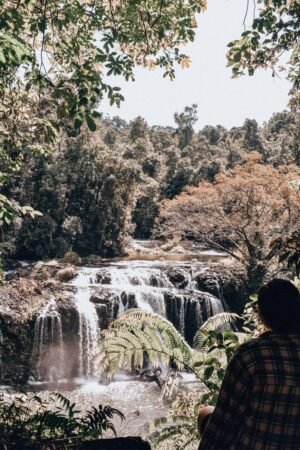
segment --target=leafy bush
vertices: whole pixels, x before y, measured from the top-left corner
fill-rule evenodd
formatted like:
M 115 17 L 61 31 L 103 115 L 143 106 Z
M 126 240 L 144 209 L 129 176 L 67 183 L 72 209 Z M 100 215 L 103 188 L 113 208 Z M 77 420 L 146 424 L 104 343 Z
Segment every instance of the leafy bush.
M 80 263 L 80 259 L 79 255 L 76 252 L 70 251 L 66 253 L 63 258 L 63 262 L 66 263 L 76 265 Z
M 83 413 L 79 410 L 77 405 L 59 393 L 52 393 L 47 402 L 37 395 L 19 394 L 14 396 L 3 392 L 0 395 L 0 448 L 24 448 L 25 444 L 44 443 L 59 439 L 63 439 L 68 443 L 75 439 L 80 440 L 96 439 L 102 436 L 104 432 L 110 431 L 116 436 L 116 432 L 111 420 L 114 416 L 118 416 L 122 421 L 126 417 L 118 410 L 109 406 L 103 406 L 93 407 L 89 410 Z

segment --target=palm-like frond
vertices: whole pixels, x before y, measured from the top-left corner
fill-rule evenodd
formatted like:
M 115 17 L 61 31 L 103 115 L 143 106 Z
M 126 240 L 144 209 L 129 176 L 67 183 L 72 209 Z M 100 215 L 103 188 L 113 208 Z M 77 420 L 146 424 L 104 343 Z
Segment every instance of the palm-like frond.
M 173 415 L 173 416 L 159 418 L 144 425 L 139 431 L 139 435 L 144 439 L 150 441 L 152 448 L 160 449 L 164 442 L 172 438 L 183 438 L 185 448 L 193 442 L 199 439 L 195 417 L 183 415 L 177 416 Z
M 222 312 L 211 317 L 202 325 L 196 333 L 194 339 L 194 349 L 202 352 L 207 350 L 205 343 L 208 333 L 215 330 L 227 325 L 234 323 L 239 316 L 239 315 L 234 313 Z
M 179 370 L 185 367 L 192 366 L 194 358 L 194 351 L 170 322 L 156 314 L 144 312 L 140 310 L 131 309 L 127 311 L 118 319 L 113 322 L 108 330 L 103 331 L 98 353 L 97 358 L 101 372 L 106 371 L 110 377 L 117 371 L 121 369 L 130 370 L 138 368 L 142 368 L 145 354 L 147 354 L 154 367 L 160 364 L 168 366 L 171 361 L 175 362 Z

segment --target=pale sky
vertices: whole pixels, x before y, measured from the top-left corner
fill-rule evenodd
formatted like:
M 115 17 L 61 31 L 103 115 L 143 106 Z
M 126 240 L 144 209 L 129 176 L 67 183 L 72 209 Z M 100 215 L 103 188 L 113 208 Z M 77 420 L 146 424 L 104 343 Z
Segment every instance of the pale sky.
M 136 69 L 135 82 L 127 82 L 118 79 L 116 85 L 120 86 L 125 99 L 120 108 L 110 107 L 107 101 L 103 102 L 100 109 L 103 113 L 107 113 L 111 116 L 118 115 L 124 119 L 129 121 L 140 115 L 146 119 L 149 125 L 174 125 L 173 115 L 176 111 L 181 112 L 186 105 L 198 104 L 198 114 L 199 120 L 195 128 L 198 129 L 207 124 L 215 125 L 220 124 L 228 128 L 241 125 L 247 117 L 256 119 L 260 124 L 269 119 L 274 112 L 282 111 L 287 106 L 290 84 L 283 78 L 272 78 L 270 71 L 259 70 L 253 77 L 244 76 L 238 79 L 232 79 L 230 69 L 226 67 L 226 61 L 227 43 L 238 38 L 243 30 L 243 18 L 245 14 L 246 0 L 208 0 L 208 10 L 199 17 L 199 25 L 195 42 L 184 48 L 184 52 L 192 58 L 192 66 L 188 69 L 177 68 L 175 81 L 171 81 L 162 77 L 160 70 L 151 71 L 141 68 Z

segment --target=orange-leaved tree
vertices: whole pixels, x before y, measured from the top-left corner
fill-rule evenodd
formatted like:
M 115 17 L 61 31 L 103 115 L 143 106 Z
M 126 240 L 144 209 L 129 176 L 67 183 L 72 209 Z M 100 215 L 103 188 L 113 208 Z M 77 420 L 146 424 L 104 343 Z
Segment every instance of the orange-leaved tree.
M 298 229 L 300 221 L 300 169 L 294 165 L 275 167 L 263 164 L 260 155 L 256 152 L 250 152 L 245 162 L 224 174 L 217 175 L 213 183 L 202 181 L 198 187 L 188 187 L 182 194 L 171 200 L 162 201 L 160 214 L 156 226 L 156 235 L 166 239 L 177 238 L 184 240 L 195 240 L 215 249 L 223 251 L 242 264 L 247 274 L 249 284 L 254 290 L 272 270 L 278 267 L 278 254 L 277 247 L 271 245 L 275 240 L 289 235 Z

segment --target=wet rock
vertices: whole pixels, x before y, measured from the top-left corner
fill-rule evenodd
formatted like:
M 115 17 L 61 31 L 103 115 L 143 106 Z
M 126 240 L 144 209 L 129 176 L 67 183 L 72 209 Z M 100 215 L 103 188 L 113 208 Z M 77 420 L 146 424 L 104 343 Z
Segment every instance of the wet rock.
M 99 304 L 106 305 L 109 303 L 110 299 L 108 296 L 103 296 L 103 294 L 94 293 L 90 298 L 90 301 L 95 304 Z
M 52 278 L 48 279 L 44 284 L 45 289 L 46 288 L 53 289 L 58 288 L 59 283 L 58 282 L 58 281 Z
M 105 272 L 99 272 L 96 277 L 96 282 L 100 284 L 111 284 L 111 275 L 109 273 Z
M 207 292 L 213 295 L 218 297 L 221 295 L 220 274 L 214 271 L 205 270 L 205 271 L 202 270 L 194 275 L 194 280 L 196 281 L 197 285 L 197 289 L 201 291 Z
M 9 281 L 16 280 L 20 278 L 20 274 L 19 271 L 14 271 L 6 273 L 4 279 L 5 277 L 5 281 Z
M 176 287 L 180 289 L 184 289 L 188 284 L 189 280 L 187 271 L 181 268 L 171 268 L 171 269 L 167 271 L 167 275 L 172 284 Z
M 95 305 L 95 306 L 99 322 L 99 325 L 100 329 L 104 329 L 107 328 L 108 324 L 107 321 L 108 317 L 107 306 L 103 304 L 99 304 Z
M 121 294 L 121 298 L 123 305 L 126 309 L 132 308 L 136 308 L 137 306 L 135 295 L 131 293 L 122 292 Z
M 239 313 L 243 312 L 244 305 L 247 299 L 247 295 L 245 289 L 245 277 L 242 271 L 238 268 L 231 267 L 230 269 L 223 266 L 215 266 L 214 268 L 210 268 L 198 272 L 194 275 L 194 279 L 199 290 L 209 293 L 219 298 L 221 298 L 230 310 Z

